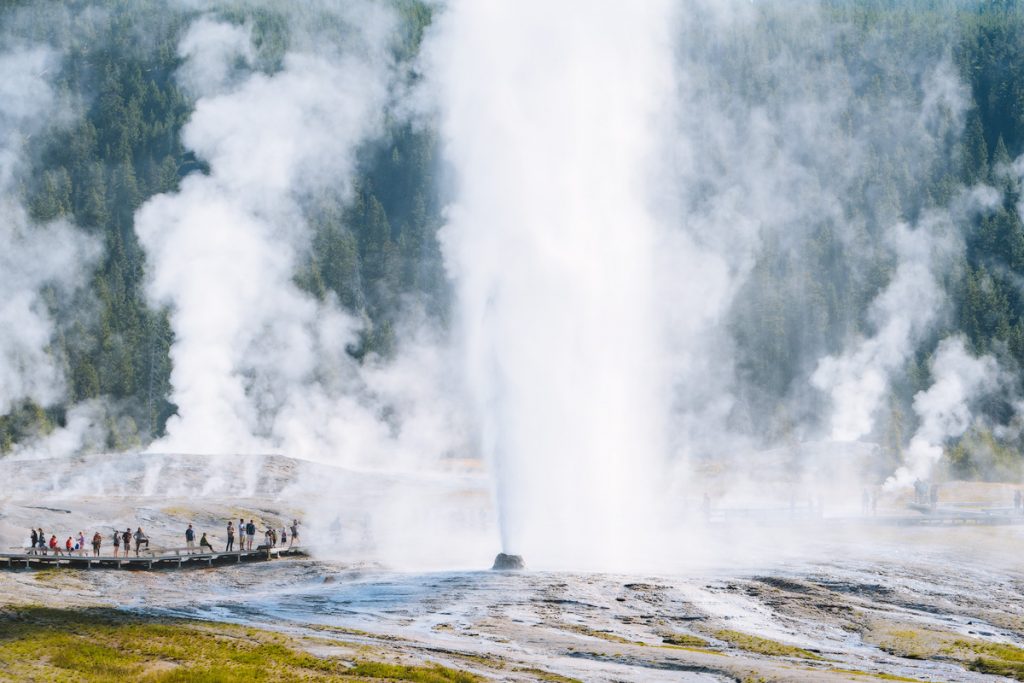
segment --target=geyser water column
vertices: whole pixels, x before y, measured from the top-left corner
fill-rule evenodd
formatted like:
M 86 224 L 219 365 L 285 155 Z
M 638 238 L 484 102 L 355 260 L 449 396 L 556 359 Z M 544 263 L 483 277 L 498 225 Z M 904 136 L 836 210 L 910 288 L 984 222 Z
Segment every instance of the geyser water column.
M 504 552 L 523 555 L 531 566 L 610 567 L 636 563 L 649 546 L 646 542 L 654 521 L 668 401 L 662 377 L 663 337 L 655 311 L 655 254 L 660 230 L 648 207 L 662 124 L 672 93 L 672 3 L 660 0 L 628 5 L 619 2 L 453 0 L 440 13 L 427 46 L 428 70 L 439 99 L 446 156 L 455 171 L 456 197 L 442 235 L 448 272 L 456 284 L 468 382 L 478 413 L 482 446 L 494 469 Z

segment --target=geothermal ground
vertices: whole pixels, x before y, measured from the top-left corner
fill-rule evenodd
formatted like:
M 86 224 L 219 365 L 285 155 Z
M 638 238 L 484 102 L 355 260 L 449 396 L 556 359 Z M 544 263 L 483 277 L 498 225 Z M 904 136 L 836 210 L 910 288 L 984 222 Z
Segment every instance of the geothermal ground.
M 149 572 L 83 570 L 0 571 L 0 621 L 26 606 L 73 608 L 112 607 L 127 618 L 185 618 L 237 624 L 279 632 L 316 656 L 350 661 L 365 658 L 411 665 L 437 663 L 490 680 L 677 681 L 813 681 L 852 680 L 979 681 L 1024 679 L 1024 570 L 1024 525 L 897 526 L 868 519 L 828 519 L 762 526 L 721 524 L 699 537 L 728 547 L 716 555 L 694 546 L 695 563 L 651 573 L 399 571 L 363 557 L 293 559 L 218 568 Z M 0 512 L 4 546 L 17 545 L 30 525 L 91 534 L 90 518 L 121 527 L 137 518 L 155 540 L 177 538 L 185 519 L 219 532 L 222 518 L 254 517 L 277 526 L 305 508 L 280 502 L 290 477 L 303 466 L 279 457 L 252 462 L 250 497 L 192 497 L 154 485 L 135 494 L 91 496 L 78 487 L 106 468 L 118 470 L 120 458 L 76 461 L 42 485 L 42 473 L 56 471 L 52 463 L 4 463 L 1 474 L 9 485 Z M 189 458 L 148 459 L 162 468 L 158 481 L 190 482 Z M 17 678 L 0 666 L 0 678 Z M 449 540 L 436 538 L 439 553 Z

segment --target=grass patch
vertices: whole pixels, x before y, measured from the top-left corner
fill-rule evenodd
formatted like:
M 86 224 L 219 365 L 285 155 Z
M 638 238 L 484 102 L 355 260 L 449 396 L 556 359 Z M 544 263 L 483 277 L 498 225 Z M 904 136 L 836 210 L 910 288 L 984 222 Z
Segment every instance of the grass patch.
M 476 683 L 482 679 L 469 673 L 452 670 L 439 665 L 427 666 L 408 666 L 375 662 L 358 662 L 347 674 L 353 676 L 389 680 L 412 681 L 418 683 Z
M 388 634 L 375 633 L 355 628 L 321 624 L 308 624 L 304 626 L 312 630 L 359 637 L 381 641 L 396 642 L 408 642 L 408 639 Z
M 757 654 L 780 657 L 791 657 L 812 660 L 822 660 L 820 656 L 805 649 L 789 645 L 769 639 L 733 630 L 722 629 L 714 632 L 713 637 L 724 641 L 737 648 Z
M 982 673 L 1024 681 L 1024 648 L 1012 645 L 989 642 L 952 633 L 925 629 L 895 628 L 889 624 L 871 628 L 870 639 L 881 649 L 892 654 L 911 659 L 943 659 L 953 660 L 968 669 Z
M 1016 679 L 1024 682 L 1024 649 L 1011 645 L 985 642 L 972 639 L 958 639 L 953 642 L 951 646 L 943 651 L 957 654 L 969 669 L 982 673 Z
M 545 681 L 551 683 L 584 683 L 581 680 L 536 668 L 517 668 L 513 671 L 529 674 L 540 681 Z
M 574 624 L 562 624 L 561 628 L 565 630 L 619 644 L 645 646 L 643 642 L 632 641 L 610 632 L 596 630 L 584 625 Z
M 684 648 L 706 648 L 711 645 L 706 639 L 690 634 L 683 634 L 674 633 L 661 636 L 663 643 Z
M 908 659 L 921 660 L 928 659 L 937 654 L 944 640 L 943 634 L 931 631 L 905 628 L 884 628 L 877 634 L 876 643 L 879 648 L 890 654 Z
M 190 519 L 196 515 L 196 509 L 182 506 L 164 506 L 160 511 L 167 516 L 179 519 Z
M 68 579 L 73 578 L 74 574 L 55 566 L 37 570 L 32 574 L 35 581 L 48 584 Z
M 878 680 L 893 681 L 908 683 L 924 683 L 919 679 L 884 673 L 863 671 L 859 670 L 839 669 L 829 669 L 829 672 L 871 678 Z
M 1004 660 L 987 657 L 978 657 L 967 664 L 968 668 L 974 671 L 1009 678 L 1013 678 L 1019 681 L 1024 681 L 1024 664 L 1015 662 L 1009 662 Z
M 329 681 L 352 677 L 432 683 L 474 683 L 480 679 L 471 674 L 435 665 L 408 666 L 370 661 L 315 656 L 301 649 L 301 642 L 279 634 L 236 625 L 172 619 L 147 618 L 107 609 L 63 610 L 36 607 L 0 610 L 0 671 L 11 680 L 41 680 L 92 683 L 129 680 L 156 683 L 215 681 L 222 683 L 261 681 Z

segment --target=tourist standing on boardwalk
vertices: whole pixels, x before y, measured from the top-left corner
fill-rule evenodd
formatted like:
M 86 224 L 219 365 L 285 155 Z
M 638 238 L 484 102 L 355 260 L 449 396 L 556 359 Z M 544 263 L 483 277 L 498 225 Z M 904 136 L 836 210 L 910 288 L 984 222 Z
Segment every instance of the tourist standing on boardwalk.
M 116 559 L 119 554 L 119 549 L 121 541 L 121 536 L 120 532 L 115 529 L 113 534 L 114 556 Z
M 283 546 L 287 544 L 288 542 L 288 533 L 286 528 L 282 528 L 281 533 L 281 545 Z
M 195 544 L 194 531 L 191 524 L 189 524 L 185 532 L 185 538 L 187 547 L 189 554 L 193 554 L 195 551 Z
M 252 551 L 252 546 L 254 539 L 256 530 L 256 526 L 252 518 L 246 526 L 246 550 Z
M 208 549 L 210 553 L 214 552 L 213 548 L 209 541 L 208 541 L 206 533 L 204 532 L 200 540 L 200 550 L 202 553 L 204 547 Z
M 138 528 L 134 535 L 135 541 L 135 547 L 136 557 L 140 556 L 139 555 L 140 547 L 144 544 L 148 552 L 149 548 L 149 544 L 148 537 L 144 533 L 140 526 Z
M 129 526 L 123 533 L 122 538 L 124 550 L 124 557 L 127 558 L 130 549 L 132 534 Z
M 93 534 L 94 535 L 92 539 L 93 554 L 97 557 L 100 555 L 100 551 L 102 539 L 102 537 L 98 531 Z
M 38 547 L 43 555 L 46 555 L 46 550 L 47 544 L 44 532 L 41 527 L 36 531 L 38 531 Z
M 299 538 L 299 534 L 298 529 L 299 523 L 297 520 L 293 520 L 291 528 L 291 543 L 290 547 L 298 544 Z
M 30 547 L 29 554 L 36 554 L 38 548 L 38 544 L 39 538 L 36 530 L 31 528 Z M 1018 494 L 1019 497 L 1019 491 Z
M 237 530 L 239 538 L 239 551 L 244 551 L 246 543 L 246 526 L 244 520 L 240 518 L 238 528 Z
M 84 533 L 80 531 L 78 536 L 77 545 L 79 552 L 79 554 L 83 556 L 87 555 Z
M 233 548 L 234 540 L 234 530 L 233 523 L 229 520 L 226 531 L 227 533 L 227 541 L 225 549 L 225 552 L 232 552 Z

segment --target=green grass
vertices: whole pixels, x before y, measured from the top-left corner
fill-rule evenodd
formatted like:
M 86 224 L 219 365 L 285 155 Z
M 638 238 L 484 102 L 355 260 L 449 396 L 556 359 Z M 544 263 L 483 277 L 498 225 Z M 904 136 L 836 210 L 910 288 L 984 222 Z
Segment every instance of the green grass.
M 480 679 L 470 674 L 436 665 L 414 666 L 335 657 L 318 657 L 302 650 L 300 641 L 276 633 L 228 624 L 140 617 L 108 609 L 62 610 L 43 608 L 15 608 L 0 611 L 0 680 L 37 680 L 92 683 L 139 681 L 146 683 L 246 683 L 252 681 L 396 680 L 423 683 L 474 683 Z
M 1024 681 L 1024 648 L 1006 644 L 993 643 L 948 632 L 921 629 L 901 628 L 886 625 L 874 628 L 869 642 L 875 642 L 882 650 L 898 656 L 910 659 L 942 659 L 955 661 L 966 668 L 979 672 Z
M 869 672 L 860 670 L 842 669 L 830 669 L 829 671 L 833 673 L 838 673 L 871 678 L 878 680 L 895 681 L 906 683 L 923 683 L 920 679 L 913 678 L 884 673 L 874 672 Z
M 712 635 L 716 638 L 724 641 L 735 647 L 752 653 L 770 656 L 801 658 L 811 660 L 822 660 L 820 656 L 807 650 L 765 638 L 732 630 L 723 629 L 715 631 Z
M 561 629 L 584 635 L 597 638 L 614 643 L 641 646 L 645 646 L 643 642 L 632 641 L 613 633 L 606 631 L 600 631 L 584 625 L 576 624 L 560 624 Z
M 64 579 L 74 576 L 66 570 L 63 570 L 57 567 L 50 567 L 35 571 L 33 575 L 34 580 L 43 583 L 49 583 L 58 582 Z
M 920 660 L 930 659 L 937 653 L 943 642 L 944 637 L 943 633 L 927 630 L 917 630 L 909 628 L 898 628 L 886 627 L 879 631 L 877 637 L 877 644 L 879 648 L 888 653 L 902 658 Z
M 468 673 L 457 671 L 436 665 L 430 667 L 397 665 L 374 662 L 358 662 L 347 674 L 353 676 L 358 676 L 373 679 L 412 681 L 418 683 L 475 683 L 481 679 Z
M 663 635 L 662 639 L 664 643 L 684 648 L 706 648 L 711 645 L 706 639 L 690 634 L 684 634 L 672 633 Z
M 984 641 L 960 639 L 953 642 L 950 649 L 959 653 L 969 669 L 987 674 L 1013 678 L 1020 681 L 1024 681 L 1024 649 L 1012 645 L 984 642 Z
M 552 683 L 584 683 L 581 680 L 536 668 L 524 668 L 515 668 L 515 672 L 527 673 L 536 678 L 536 680 Z

